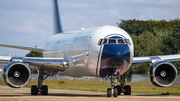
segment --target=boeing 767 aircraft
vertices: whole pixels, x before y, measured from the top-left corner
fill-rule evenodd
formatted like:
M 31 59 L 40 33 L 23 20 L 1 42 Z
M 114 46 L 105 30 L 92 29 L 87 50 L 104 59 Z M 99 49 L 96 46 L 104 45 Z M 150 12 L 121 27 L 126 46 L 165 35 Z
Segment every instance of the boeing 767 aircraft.
M 26 47 L 11 45 L 0 44 L 0 46 L 5 47 L 21 49 L 44 53 L 42 58 L 32 57 L 14 57 L 0 56 L 0 63 L 6 63 L 7 65 L 4 69 L 2 74 L 4 81 L 8 86 L 16 88 L 22 87 L 26 85 L 30 81 L 31 77 L 31 73 L 30 68 L 36 67 L 38 72 L 37 79 L 37 85 L 33 85 L 31 88 L 31 94 L 36 96 L 39 92 L 43 95 L 48 95 L 48 88 L 46 85 L 42 85 L 43 81 L 49 76 L 57 74 L 58 76 L 77 77 L 87 77 L 105 78 L 110 79 L 110 88 L 107 89 L 107 98 L 112 96 L 116 97 L 122 93 L 126 95 L 131 95 L 131 86 L 125 84 L 125 77 L 126 72 L 129 68 L 133 68 L 147 63 L 151 65 L 148 72 L 150 81 L 156 86 L 163 87 L 167 87 L 172 85 L 176 81 L 177 75 L 177 70 L 175 66 L 170 62 L 175 61 L 180 61 L 180 55 L 168 55 L 156 56 L 138 57 L 134 57 L 134 49 L 133 42 L 131 38 L 127 32 L 118 27 L 112 26 L 102 26 L 95 28 L 90 28 L 66 32 L 63 32 L 62 26 L 60 18 L 57 0 L 52 0 L 53 14 L 53 28 L 54 34 L 45 44 L 43 49 L 38 48 Z M 52 71 L 50 74 L 46 75 L 42 72 L 46 70 Z M 115 84 L 114 81 L 116 78 L 119 82 L 119 84 Z

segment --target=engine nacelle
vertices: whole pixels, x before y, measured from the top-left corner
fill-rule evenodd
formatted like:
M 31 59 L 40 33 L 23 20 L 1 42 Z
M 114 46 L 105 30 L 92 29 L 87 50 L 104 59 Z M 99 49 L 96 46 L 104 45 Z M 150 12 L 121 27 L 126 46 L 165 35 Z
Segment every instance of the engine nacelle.
M 25 86 L 30 80 L 31 78 L 31 71 L 27 64 L 19 61 L 15 61 L 10 63 L 4 68 L 3 72 L 2 76 L 3 76 L 4 81 L 8 86 L 17 88 Z
M 178 73 L 176 68 L 172 63 L 164 61 L 160 61 L 158 62 L 157 62 L 151 66 L 148 73 L 150 75 L 148 75 L 151 82 L 153 84 L 156 86 L 161 87 L 167 87 L 172 85 L 176 80 L 177 79 L 177 75 Z

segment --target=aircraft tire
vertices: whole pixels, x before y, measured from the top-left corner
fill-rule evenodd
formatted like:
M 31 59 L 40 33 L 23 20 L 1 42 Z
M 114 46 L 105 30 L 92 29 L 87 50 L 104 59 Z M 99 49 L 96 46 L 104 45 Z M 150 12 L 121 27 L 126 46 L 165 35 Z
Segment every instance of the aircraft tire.
M 116 88 L 114 88 L 114 91 L 113 96 L 116 97 L 118 96 L 118 89 Z
M 42 89 L 42 95 L 48 95 L 48 86 L 47 85 L 43 85 L 41 91 Z
M 121 95 L 121 87 L 119 85 L 114 87 L 117 88 L 118 92 L 118 95 Z
M 131 95 L 131 86 L 127 85 L 125 86 L 124 87 L 125 90 L 124 95 Z
M 107 91 L 107 97 L 111 97 L 111 88 L 108 88 Z
M 34 86 L 31 86 L 31 95 L 37 95 L 38 93 L 38 89 L 36 85 L 32 85 Z

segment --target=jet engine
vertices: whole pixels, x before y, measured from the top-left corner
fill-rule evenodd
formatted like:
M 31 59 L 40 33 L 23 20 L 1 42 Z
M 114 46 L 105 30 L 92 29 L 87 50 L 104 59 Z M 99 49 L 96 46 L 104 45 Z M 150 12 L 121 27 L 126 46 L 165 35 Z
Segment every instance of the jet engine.
M 164 61 L 160 61 L 158 62 L 157 62 L 151 66 L 148 73 L 150 75 L 148 75 L 151 82 L 153 84 L 156 86 L 161 87 L 167 87 L 172 85 L 176 80 L 177 79 L 177 75 L 178 73 L 176 68 L 172 63 Z
M 2 76 L 3 76 L 4 81 L 8 86 L 16 88 L 22 87 L 24 86 L 30 81 L 31 77 L 31 71 L 27 64 L 19 61 L 15 61 L 10 63 L 4 68 L 3 72 Z

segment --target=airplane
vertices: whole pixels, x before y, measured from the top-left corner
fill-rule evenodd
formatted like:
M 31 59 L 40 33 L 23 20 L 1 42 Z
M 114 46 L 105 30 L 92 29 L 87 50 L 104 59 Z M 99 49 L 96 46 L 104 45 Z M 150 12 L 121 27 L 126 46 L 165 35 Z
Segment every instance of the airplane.
M 160 87 L 167 87 L 172 85 L 176 80 L 178 72 L 175 66 L 170 62 L 176 61 L 180 61 L 180 54 L 172 55 L 151 56 L 139 57 L 134 57 L 134 47 L 133 42 L 130 36 L 127 32 L 122 29 L 118 27 L 109 25 L 92 28 L 82 28 L 79 30 L 64 32 L 62 27 L 58 5 L 58 0 L 52 0 L 53 18 L 53 29 L 54 35 L 50 38 L 46 42 L 43 49 L 34 47 L 0 44 L 1 47 L 5 47 L 12 48 L 28 50 L 43 53 L 43 57 L 20 57 L 4 56 L 0 56 L 0 63 L 4 63 L 8 65 L 3 70 L 2 76 L 5 83 L 9 86 L 15 88 L 19 88 L 25 86 L 30 81 L 31 77 L 31 72 L 30 68 L 36 67 L 38 73 L 37 78 L 37 85 L 33 85 L 31 88 L 31 95 L 35 95 L 39 94 L 46 95 L 48 94 L 48 85 L 41 85 L 45 79 L 50 76 L 55 75 L 67 77 L 75 77 L 90 78 L 88 77 L 103 78 L 110 79 L 110 88 L 107 89 L 107 98 L 112 96 L 116 97 L 122 93 L 125 95 L 131 95 L 131 85 L 125 85 L 126 81 L 125 79 L 127 70 L 131 68 L 135 68 L 138 66 L 145 64 L 150 64 L 150 67 L 148 73 L 149 78 L 153 85 Z M 45 70 L 53 71 L 47 75 L 43 74 Z M 115 79 L 118 79 L 119 85 L 114 83 Z

